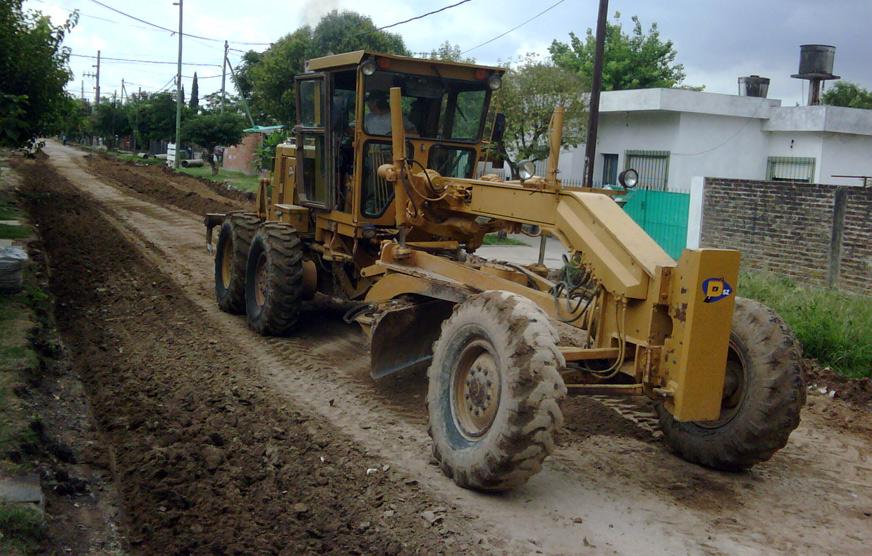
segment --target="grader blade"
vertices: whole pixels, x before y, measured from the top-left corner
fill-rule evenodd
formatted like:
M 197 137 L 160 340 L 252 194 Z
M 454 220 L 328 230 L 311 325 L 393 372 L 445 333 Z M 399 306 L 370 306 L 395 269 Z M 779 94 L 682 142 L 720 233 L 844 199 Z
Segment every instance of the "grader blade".
M 422 302 L 398 303 L 375 316 L 372 323 L 370 348 L 371 358 L 371 377 L 378 379 L 404 370 L 417 369 L 427 366 L 432 358 L 432 345 L 439 336 L 442 322 L 451 315 L 453 304 L 442 300 L 430 300 Z

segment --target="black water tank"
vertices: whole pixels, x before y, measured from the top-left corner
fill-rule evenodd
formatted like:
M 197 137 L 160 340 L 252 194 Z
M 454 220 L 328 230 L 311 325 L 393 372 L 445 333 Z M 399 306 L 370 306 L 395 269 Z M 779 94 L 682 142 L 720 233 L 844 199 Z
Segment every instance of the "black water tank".
M 801 45 L 801 51 L 799 69 L 797 76 L 804 77 L 824 77 L 832 75 L 834 64 L 835 47 L 830 45 L 811 44 Z
M 768 90 L 770 82 L 769 78 L 763 77 L 756 75 L 750 75 L 752 76 L 740 77 L 738 78 L 739 90 L 739 95 L 742 96 L 766 98 L 768 94 Z

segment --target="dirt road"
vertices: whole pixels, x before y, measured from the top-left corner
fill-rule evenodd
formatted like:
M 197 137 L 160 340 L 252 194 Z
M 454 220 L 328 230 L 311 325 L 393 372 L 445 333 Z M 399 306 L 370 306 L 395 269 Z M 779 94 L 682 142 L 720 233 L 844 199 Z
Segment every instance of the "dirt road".
M 413 483 L 424 506 L 441 505 L 451 530 L 449 552 L 475 549 L 513 553 L 732 553 L 867 553 L 872 545 L 872 417 L 815 394 L 788 446 L 767 463 L 741 474 L 719 473 L 680 461 L 653 437 L 643 404 L 622 411 L 640 422 L 631 422 L 598 400 L 575 398 L 566 403 L 567 424 L 559 448 L 529 485 L 503 496 L 484 495 L 459 489 L 430 464 L 424 405 L 426 386 L 422 376 L 404 376 L 374 384 L 368 377 L 368 358 L 361 334 L 335 316 L 307 315 L 294 337 L 263 339 L 248 331 L 243 318 L 220 313 L 214 303 L 211 256 L 206 252 L 201 219 L 158 191 L 129 187 L 120 176 L 89 165 L 80 152 L 50 142 L 48 162 L 77 188 L 67 203 L 75 208 L 77 196 L 92 201 L 112 226 L 115 236 L 93 238 L 132 268 L 156 268 L 156 276 L 129 276 L 113 284 L 109 295 L 137 305 L 136 316 L 150 314 L 134 291 L 146 290 L 161 314 L 183 313 L 182 321 L 165 323 L 176 331 L 148 340 L 155 343 L 180 333 L 195 351 L 187 366 L 174 367 L 176 380 L 189 384 L 205 379 L 211 370 L 232 383 L 235 371 L 245 377 L 251 391 L 277 412 L 287 405 L 303 418 L 343 432 L 361 452 L 389 464 L 397 479 L 383 482 L 383 491 L 396 500 L 408 500 L 407 483 Z M 404 530 L 420 537 L 423 551 L 433 548 L 430 528 L 421 533 L 411 521 Z M 282 451 L 301 444 L 278 440 L 269 445 Z M 366 481 L 367 459 L 360 459 L 357 481 Z M 108 329 L 99 312 L 93 315 L 93 328 Z M 66 218 L 65 225 L 88 227 L 88 223 Z M 142 332 L 119 325 L 114 334 Z M 234 418 L 246 420 L 246 407 L 236 409 Z M 274 502 L 269 507 L 277 519 L 284 513 Z M 289 500 L 283 511 L 293 513 L 294 501 Z M 160 372 L 158 368 L 141 368 L 142 373 Z M 215 484 L 216 499 L 226 495 Z M 117 353 L 112 356 L 120 360 L 133 355 Z M 318 428 L 308 438 L 317 442 Z M 199 342 L 208 337 L 208 350 Z M 354 454 L 343 453 L 348 464 Z M 146 496 L 142 503 L 158 503 Z M 348 509 L 349 517 L 362 509 Z M 247 504 L 264 502 L 254 497 Z M 150 326 L 163 326 L 158 318 Z

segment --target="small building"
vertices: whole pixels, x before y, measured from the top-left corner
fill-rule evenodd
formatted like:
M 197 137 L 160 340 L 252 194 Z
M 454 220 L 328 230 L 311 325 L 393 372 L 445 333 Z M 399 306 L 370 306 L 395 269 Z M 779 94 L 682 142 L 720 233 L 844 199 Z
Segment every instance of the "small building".
M 754 180 L 787 181 L 844 185 L 863 185 L 863 180 L 844 176 L 872 176 L 872 111 L 823 105 L 783 107 L 780 100 L 677 89 L 642 89 L 604 92 L 601 97 L 599 128 L 594 174 L 595 185 L 614 184 L 621 169 L 632 167 L 639 171 L 641 186 L 658 190 L 689 191 L 692 177 L 709 176 Z M 580 146 L 561 156 L 561 176 L 571 178 L 583 175 L 584 147 Z
M 240 143 L 236 145 L 225 147 L 222 156 L 222 166 L 224 169 L 242 172 L 247 175 L 253 175 L 257 174 L 257 153 L 263 142 L 264 137 L 273 132 L 283 129 L 284 125 L 276 125 L 272 126 L 256 126 L 243 130 L 246 134 Z

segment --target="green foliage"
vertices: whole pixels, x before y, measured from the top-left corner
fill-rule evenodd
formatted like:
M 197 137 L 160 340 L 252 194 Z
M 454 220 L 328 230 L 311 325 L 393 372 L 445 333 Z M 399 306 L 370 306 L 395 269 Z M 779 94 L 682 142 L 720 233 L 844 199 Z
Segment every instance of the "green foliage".
M 195 115 L 199 109 L 199 98 L 198 77 L 196 72 L 194 72 L 191 90 L 191 95 L 189 103 L 189 107 Z
M 740 295 L 758 300 L 772 308 L 782 316 L 795 333 L 803 348 L 805 355 L 817 359 L 820 364 L 830 367 L 840 374 L 851 377 L 872 376 L 872 299 L 867 296 L 853 295 L 830 289 L 804 287 L 798 286 L 789 279 L 765 273 L 746 273 L 741 276 L 737 290 Z
M 29 227 L 21 225 L 0 224 L 0 239 L 21 239 L 29 237 L 31 234 Z
M 39 512 L 34 508 L 18 504 L 0 503 L 0 540 L 0 549 L 5 553 L 35 554 L 39 552 L 40 545 L 45 538 L 45 523 Z
M 103 137 L 106 145 L 110 148 L 115 148 L 117 144 L 116 138 L 131 135 L 132 129 L 129 117 L 129 108 L 122 105 L 120 101 L 111 101 L 105 100 L 96 106 L 91 118 L 92 119 L 91 128 L 94 133 Z
M 614 23 L 607 22 L 602 75 L 602 90 L 619 90 L 649 88 L 669 88 L 681 85 L 685 77 L 684 66 L 675 62 L 677 53 L 671 40 L 661 40 L 657 24 L 653 23 L 646 34 L 637 16 L 632 16 L 633 28 L 630 34 L 624 33 L 619 13 L 615 13 Z M 554 40 L 549 48 L 554 63 L 560 67 L 578 74 L 589 88 L 592 81 L 596 39 L 593 32 L 589 27 L 583 40 L 571 32 L 569 44 Z
M 482 244 L 492 246 L 528 246 L 528 244 L 522 241 L 509 237 L 501 237 L 496 233 L 491 233 L 484 236 Z
M 284 130 L 278 130 L 265 137 L 261 145 L 257 150 L 258 170 L 272 170 L 274 163 L 276 147 L 286 139 L 288 133 Z
M 236 73 L 236 84 L 240 93 L 251 100 L 251 110 L 256 121 L 261 124 L 270 122 L 293 126 L 295 120 L 294 77 L 304 72 L 304 64 L 307 59 L 357 50 L 368 50 L 386 53 L 409 54 L 399 35 L 378 30 L 370 18 L 353 12 L 334 10 L 323 17 L 315 28 L 304 26 L 278 40 L 267 50 L 260 54 L 249 52 L 243 58 L 243 63 Z
M 446 40 L 438 48 L 431 51 L 429 55 L 430 59 L 450 62 L 467 63 L 475 63 L 475 58 L 471 57 L 465 57 L 462 55 L 462 51 L 459 45 L 453 44 Z
M 842 81 L 837 81 L 832 87 L 824 92 L 822 96 L 822 103 L 828 105 L 855 108 L 868 109 L 872 109 L 872 92 L 853 83 Z
M 183 124 L 182 136 L 185 141 L 189 141 L 206 149 L 209 155 L 209 161 L 213 175 L 217 173 L 217 167 L 214 160 L 214 148 L 219 145 L 235 145 L 241 141 L 245 124 L 244 119 L 238 114 L 231 112 L 210 113 L 193 116 Z
M 0 3 L 0 130 L 0 146 L 21 147 L 32 138 L 57 132 L 62 121 L 60 117 L 67 99 L 64 87 L 72 75 L 68 67 L 69 49 L 62 47 L 64 38 L 77 22 L 78 12 L 74 12 L 66 22 L 60 25 L 53 25 L 50 19 L 37 12 L 23 10 L 23 0 L 6 0 Z
M 137 144 L 146 145 L 152 140 L 173 140 L 175 136 L 176 108 L 176 102 L 174 94 L 167 92 L 162 92 L 136 99 L 126 106 L 131 127 L 136 135 Z M 185 108 L 182 114 L 183 124 L 186 119 L 189 109 Z
M 577 75 L 533 55 L 528 55 L 520 64 L 510 69 L 503 80 L 503 86 L 496 98 L 496 109 L 506 114 L 506 129 L 503 142 L 513 160 L 546 159 L 549 153 L 548 132 L 555 105 L 563 105 L 565 109 L 562 145 L 574 147 L 584 140 L 586 111 L 582 98 L 583 84 Z

